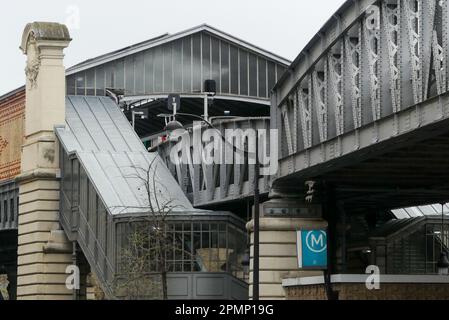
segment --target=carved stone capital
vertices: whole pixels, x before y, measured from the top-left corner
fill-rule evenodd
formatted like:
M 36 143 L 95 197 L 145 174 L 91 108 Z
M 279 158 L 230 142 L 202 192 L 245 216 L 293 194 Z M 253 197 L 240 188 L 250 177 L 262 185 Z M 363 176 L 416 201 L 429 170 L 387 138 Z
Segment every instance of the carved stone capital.
M 25 70 L 25 72 L 27 79 L 30 83 L 31 88 L 33 89 L 37 87 L 37 79 L 39 72 L 41 64 L 41 60 L 39 56 L 37 56 L 33 59 L 28 61 Z
M 27 25 L 24 30 L 20 47 L 24 54 L 28 56 L 27 65 L 25 69 L 26 76 L 30 85 L 30 89 L 35 89 L 37 86 L 37 81 L 42 62 L 42 52 L 43 48 L 56 47 L 62 50 L 67 47 L 71 40 L 67 27 L 64 25 L 56 23 L 40 22 L 34 22 Z

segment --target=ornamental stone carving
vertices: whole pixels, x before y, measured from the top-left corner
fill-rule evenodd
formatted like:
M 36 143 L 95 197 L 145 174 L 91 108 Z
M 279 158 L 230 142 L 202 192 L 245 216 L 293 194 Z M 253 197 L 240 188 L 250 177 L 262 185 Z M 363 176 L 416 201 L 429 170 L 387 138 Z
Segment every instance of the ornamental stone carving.
M 41 61 L 39 56 L 37 56 L 37 57 L 28 62 L 28 63 L 25 69 L 25 73 L 28 80 L 30 82 L 31 88 L 36 88 L 37 84 L 37 79 L 39 72 L 41 64 Z

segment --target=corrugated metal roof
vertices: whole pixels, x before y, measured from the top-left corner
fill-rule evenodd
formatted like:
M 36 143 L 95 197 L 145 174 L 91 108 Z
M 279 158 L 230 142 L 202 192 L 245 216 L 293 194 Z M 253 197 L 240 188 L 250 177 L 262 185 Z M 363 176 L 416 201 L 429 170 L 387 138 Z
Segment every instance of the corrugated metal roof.
M 95 187 L 105 206 L 113 214 L 126 214 L 147 211 L 151 208 L 170 207 L 173 212 L 192 211 L 193 207 L 159 156 L 155 153 L 148 153 L 126 118 L 114 101 L 106 97 L 94 97 L 68 96 L 66 100 L 66 127 L 56 127 L 56 133 L 66 152 L 70 154 L 75 154 Z

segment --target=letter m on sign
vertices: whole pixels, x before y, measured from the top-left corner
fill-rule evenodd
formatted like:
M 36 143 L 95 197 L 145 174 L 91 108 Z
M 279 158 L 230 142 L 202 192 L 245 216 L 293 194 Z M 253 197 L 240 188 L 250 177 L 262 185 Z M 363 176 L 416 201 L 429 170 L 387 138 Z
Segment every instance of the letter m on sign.
M 302 230 L 297 232 L 297 242 L 298 264 L 299 268 L 305 270 L 326 270 L 328 265 L 328 261 L 327 257 L 328 253 L 327 236 L 327 230 Z

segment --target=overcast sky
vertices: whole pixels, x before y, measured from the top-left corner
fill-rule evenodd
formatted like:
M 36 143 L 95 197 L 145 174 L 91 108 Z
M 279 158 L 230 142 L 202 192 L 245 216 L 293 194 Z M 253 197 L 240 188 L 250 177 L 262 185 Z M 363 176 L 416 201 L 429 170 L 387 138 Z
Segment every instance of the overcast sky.
M 19 50 L 22 32 L 26 23 L 34 21 L 54 21 L 69 24 L 73 40 L 66 52 L 65 66 L 69 67 L 79 62 L 159 35 L 167 32 L 174 33 L 205 23 L 293 61 L 307 43 L 342 4 L 345 0 L 240 0 L 143 0 L 41 0 L 37 1 L 23 0 L 14 0 L 7 3 L 4 7 L 0 21 L 0 40 L 2 44 L 0 52 L 0 96 L 24 84 L 24 76 L 25 58 Z

